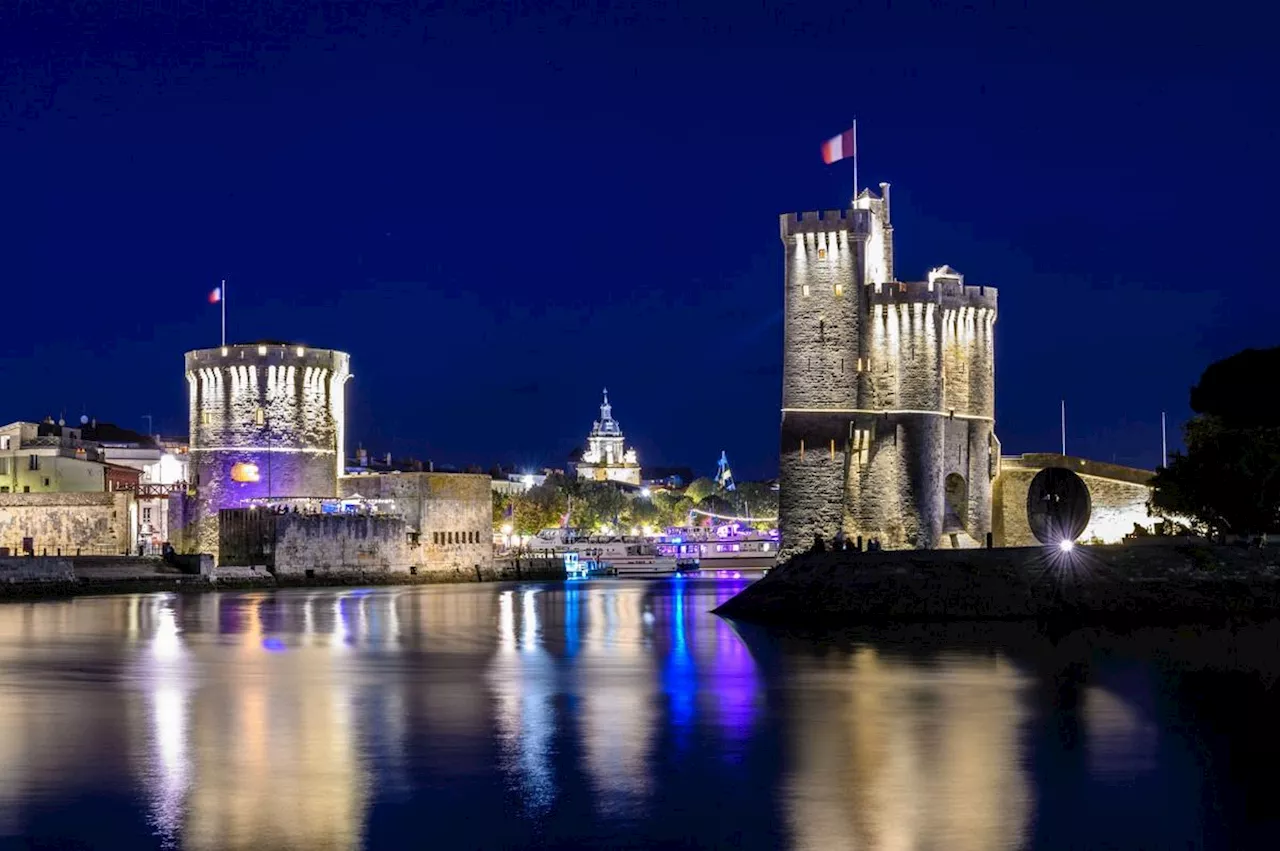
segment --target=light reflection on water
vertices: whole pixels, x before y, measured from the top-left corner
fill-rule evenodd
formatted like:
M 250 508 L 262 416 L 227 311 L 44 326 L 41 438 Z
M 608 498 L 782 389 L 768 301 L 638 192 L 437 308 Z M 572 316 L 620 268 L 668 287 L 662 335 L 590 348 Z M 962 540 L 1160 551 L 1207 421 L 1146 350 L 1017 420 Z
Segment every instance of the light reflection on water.
M 1273 623 L 1161 645 L 1096 632 L 1049 639 L 1029 627 L 898 628 L 806 636 L 734 626 L 707 611 L 746 583 L 679 580 L 131 596 L 0 606 L 0 835 L 107 848 L 622 847 L 681 846 L 820 849 L 966 849 L 1104 847 L 1246 847 L 1273 816 L 1240 781 L 1239 755 L 1228 779 L 1202 777 L 1237 724 L 1222 722 L 1220 700 L 1270 711 L 1280 629 Z M 1272 726 L 1242 725 L 1262 755 L 1277 751 Z M 1203 659 L 1177 658 L 1185 647 L 1201 648 Z

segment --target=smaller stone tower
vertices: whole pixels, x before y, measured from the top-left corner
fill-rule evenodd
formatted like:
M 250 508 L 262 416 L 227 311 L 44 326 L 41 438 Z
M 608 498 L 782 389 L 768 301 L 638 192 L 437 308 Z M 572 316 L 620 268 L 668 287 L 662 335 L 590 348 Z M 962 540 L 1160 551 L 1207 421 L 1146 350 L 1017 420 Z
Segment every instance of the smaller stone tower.
M 283 343 L 256 343 L 190 351 L 185 356 L 188 397 L 192 494 L 176 506 L 181 516 L 171 519 L 171 527 L 182 528 L 179 550 L 217 554 L 218 538 L 217 514 L 220 509 L 246 506 L 250 500 L 295 497 L 335 498 L 338 492 L 337 480 L 344 467 L 345 384 L 350 377 L 348 353 Z

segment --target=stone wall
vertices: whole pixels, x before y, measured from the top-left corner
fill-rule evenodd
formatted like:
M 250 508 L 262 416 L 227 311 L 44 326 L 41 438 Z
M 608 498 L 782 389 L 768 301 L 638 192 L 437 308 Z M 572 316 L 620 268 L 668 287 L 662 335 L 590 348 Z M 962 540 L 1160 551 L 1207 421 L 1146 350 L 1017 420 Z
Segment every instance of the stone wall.
M 274 565 L 276 576 L 305 575 L 309 569 L 316 575 L 361 572 L 388 573 L 408 573 L 420 559 L 419 548 L 410 543 L 406 524 L 401 518 L 370 515 L 312 515 L 284 514 L 274 516 L 276 523 Z
M 849 457 L 847 447 L 850 428 L 848 415 L 795 412 L 784 412 L 781 437 L 779 525 L 782 535 L 780 550 L 784 558 L 789 554 L 806 550 L 813 544 L 816 535 L 829 542 L 845 524 L 845 494 Z
M 11 554 L 20 554 L 24 536 L 33 538 L 35 553 L 72 555 L 79 551 L 88 554 L 122 554 L 130 551 L 133 541 L 130 519 L 132 495 L 124 492 L 0 494 L 0 547 L 8 547 Z
M 1149 514 L 1147 506 L 1151 493 L 1150 482 L 1154 472 L 1055 454 L 1046 453 L 1004 457 L 1000 462 L 1000 474 L 995 486 L 993 504 L 995 545 L 1005 547 L 1039 546 L 1027 522 L 1026 498 L 1030 482 L 1039 471 L 1050 466 L 1067 468 L 1078 474 L 1089 490 L 1091 502 L 1090 521 L 1080 539 L 1087 542 L 1117 543 L 1133 530 L 1135 524 L 1149 530 L 1158 520 Z
M 492 479 L 486 475 L 431 472 L 346 475 L 339 480 L 339 490 L 343 497 L 358 495 L 366 498 L 391 500 L 397 513 L 403 517 L 410 531 L 417 532 L 421 550 L 418 563 L 421 569 L 432 571 L 489 571 L 493 564 L 492 527 Z
M 218 568 L 264 566 L 279 576 L 299 576 L 362 573 L 410 572 L 421 560 L 418 548 L 412 541 L 403 518 L 377 515 L 277 513 L 258 509 L 224 509 L 219 516 L 220 554 Z
M 70 561 L 62 558 L 24 557 L 14 558 L 0 557 L 0 584 L 19 583 L 70 582 L 75 581 L 75 575 Z

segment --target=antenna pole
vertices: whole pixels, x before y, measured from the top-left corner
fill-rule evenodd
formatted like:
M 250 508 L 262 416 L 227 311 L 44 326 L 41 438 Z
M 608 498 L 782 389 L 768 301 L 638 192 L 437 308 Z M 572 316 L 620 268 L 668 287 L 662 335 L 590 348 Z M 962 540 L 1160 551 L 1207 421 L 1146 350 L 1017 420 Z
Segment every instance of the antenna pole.
M 1165 412 L 1161 412 L 1161 433 L 1162 443 L 1161 466 L 1166 468 L 1168 463 L 1167 444 L 1166 419 Z
M 226 282 L 224 278 L 221 282 L 220 298 L 221 308 L 221 345 L 226 347 L 226 303 L 227 297 Z
M 1065 398 L 1061 403 L 1061 454 L 1066 457 L 1066 436 L 1065 413 Z

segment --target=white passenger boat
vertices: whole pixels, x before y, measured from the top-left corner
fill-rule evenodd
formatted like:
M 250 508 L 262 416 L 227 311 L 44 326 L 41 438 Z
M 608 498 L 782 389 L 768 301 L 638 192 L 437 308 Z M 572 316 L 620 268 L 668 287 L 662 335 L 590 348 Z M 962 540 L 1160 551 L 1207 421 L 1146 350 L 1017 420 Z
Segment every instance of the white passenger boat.
M 677 558 L 659 553 L 657 545 L 652 541 L 637 536 L 577 536 L 567 530 L 545 530 L 529 540 L 529 546 L 536 550 L 551 550 L 562 553 L 577 553 L 580 561 L 593 562 L 601 568 L 619 577 L 667 577 L 697 569 L 678 564 Z
M 745 571 L 766 571 L 776 564 L 778 548 L 777 532 L 764 532 L 742 527 L 735 522 L 711 529 L 672 529 L 657 541 L 658 552 L 681 561 L 697 561 L 702 574 L 719 575 Z

